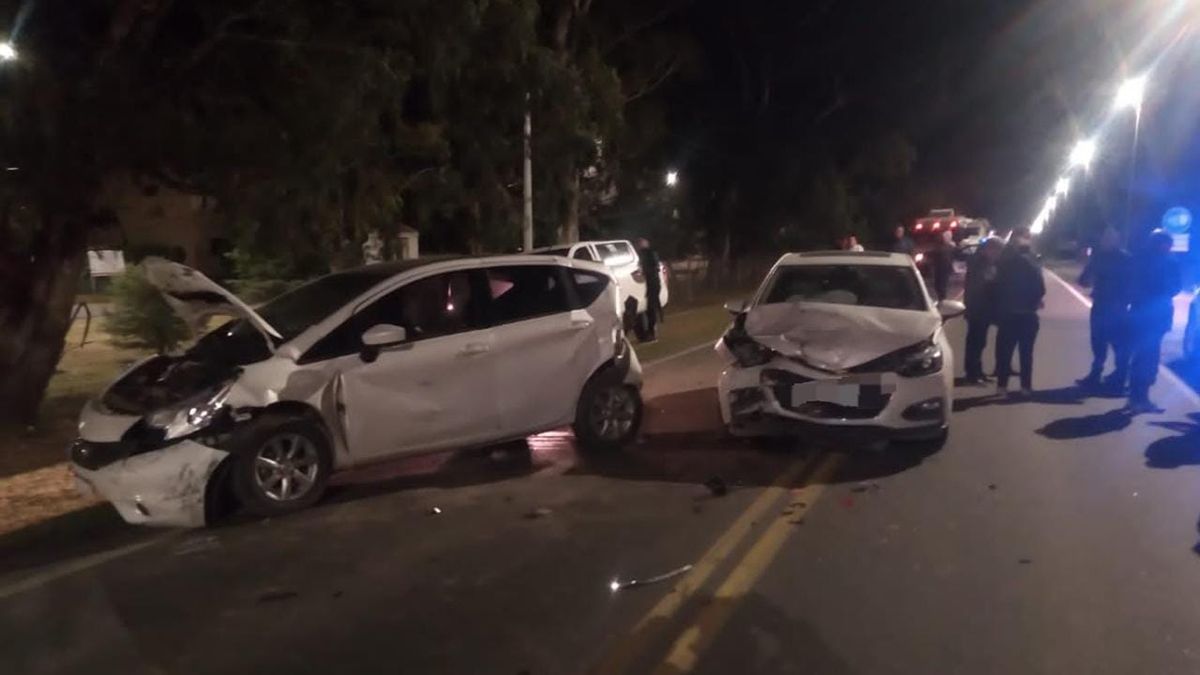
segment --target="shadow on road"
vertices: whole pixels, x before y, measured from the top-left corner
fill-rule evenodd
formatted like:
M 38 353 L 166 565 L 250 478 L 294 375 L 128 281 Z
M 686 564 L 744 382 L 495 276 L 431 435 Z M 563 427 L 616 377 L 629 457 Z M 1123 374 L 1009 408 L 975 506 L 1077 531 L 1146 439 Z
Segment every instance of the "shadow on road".
M 1152 442 L 1145 451 L 1146 466 L 1161 469 L 1172 469 L 1184 466 L 1200 466 L 1200 413 L 1188 413 L 1189 421 L 1150 422 L 1150 425 L 1169 430 L 1179 435 L 1165 437 Z
M 127 525 L 109 504 L 103 503 L 60 515 L 0 536 L 0 574 L 6 574 L 29 568 L 39 567 L 108 550 L 156 536 L 162 530 Z
M 1088 438 L 1122 430 L 1129 426 L 1133 418 L 1123 407 L 1103 413 L 1077 417 L 1069 417 L 1053 421 L 1036 431 L 1039 435 L 1052 440 L 1067 440 Z
M 1102 395 L 1085 391 L 1079 387 L 1074 385 L 1055 389 L 1035 390 L 1030 396 L 1004 396 L 991 392 L 979 396 L 964 398 L 956 398 L 953 405 L 953 412 L 963 412 L 974 408 L 997 405 L 1002 406 L 1032 403 L 1051 405 L 1081 405 L 1088 397 L 1098 397 Z

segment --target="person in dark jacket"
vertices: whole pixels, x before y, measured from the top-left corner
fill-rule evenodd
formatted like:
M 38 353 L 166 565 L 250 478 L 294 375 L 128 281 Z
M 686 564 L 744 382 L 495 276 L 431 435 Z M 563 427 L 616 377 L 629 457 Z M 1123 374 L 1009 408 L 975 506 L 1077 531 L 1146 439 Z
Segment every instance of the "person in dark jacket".
M 1171 236 L 1162 230 L 1155 230 L 1150 236 L 1146 250 L 1137 258 L 1134 270 L 1130 312 L 1131 342 L 1130 392 L 1127 410 L 1132 413 L 1161 412 L 1149 399 L 1149 390 L 1156 379 L 1161 353 L 1162 339 L 1172 327 L 1174 315 L 1173 297 L 1182 291 L 1182 281 L 1180 267 L 1170 254 L 1173 242 Z
M 661 294 L 662 285 L 661 278 L 661 261 L 657 253 L 650 245 L 649 240 L 640 237 L 637 242 L 639 261 L 646 286 L 646 299 L 647 303 L 645 315 L 646 325 L 642 342 L 650 342 L 657 339 L 656 332 L 657 326 L 662 317 Z
M 990 238 L 984 242 L 968 261 L 964 291 L 965 313 L 967 328 L 964 361 L 966 381 L 971 384 L 980 384 L 988 381 L 982 369 L 982 355 L 987 343 L 988 331 L 996 317 L 996 288 L 997 262 L 1003 250 L 1003 241 L 997 238 Z
M 893 252 L 902 253 L 912 256 L 914 252 L 915 246 L 914 241 L 907 235 L 906 228 L 902 225 L 898 225 L 894 231 L 894 238 L 891 249 Z
M 935 245 L 928 254 L 932 271 L 935 293 L 939 301 L 945 300 L 948 295 L 949 282 L 953 271 L 955 251 L 951 232 L 945 231 L 936 241 Z
M 1093 305 L 1090 314 L 1090 331 L 1093 360 L 1089 374 L 1076 382 L 1081 386 L 1092 388 L 1102 385 L 1119 393 L 1124 391 L 1128 379 L 1129 357 L 1129 306 L 1132 287 L 1132 257 L 1120 247 L 1120 234 L 1111 227 L 1104 231 L 1097 249 L 1089 259 L 1079 279 L 1080 286 L 1092 288 Z M 1114 369 L 1108 377 L 1101 378 L 1110 347 L 1113 353 Z
M 998 332 L 995 351 L 997 386 L 998 393 L 1007 394 L 1008 381 L 1012 373 L 1012 360 L 1014 349 L 1019 353 L 1021 390 L 1024 395 L 1032 394 L 1033 352 L 1039 326 L 1038 311 L 1042 306 L 1045 290 L 1042 268 L 1032 252 L 1032 237 L 1028 228 L 1018 228 L 1012 232 L 1009 243 L 997 266 L 996 287 Z

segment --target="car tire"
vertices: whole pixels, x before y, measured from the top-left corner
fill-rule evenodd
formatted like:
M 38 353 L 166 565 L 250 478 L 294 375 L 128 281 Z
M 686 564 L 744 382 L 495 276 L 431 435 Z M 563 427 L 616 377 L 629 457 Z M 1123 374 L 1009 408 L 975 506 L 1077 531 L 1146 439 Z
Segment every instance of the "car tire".
M 581 449 L 590 452 L 613 452 L 619 450 L 634 440 L 640 429 L 643 411 L 643 403 L 638 389 L 624 382 L 616 369 L 607 368 L 592 377 L 583 388 L 577 406 L 573 430 Z
M 238 435 L 235 445 L 231 478 L 235 495 L 243 508 L 254 515 L 268 517 L 288 514 L 307 508 L 320 499 L 326 489 L 332 469 L 332 452 L 328 437 L 316 423 L 301 417 L 266 414 L 248 424 Z

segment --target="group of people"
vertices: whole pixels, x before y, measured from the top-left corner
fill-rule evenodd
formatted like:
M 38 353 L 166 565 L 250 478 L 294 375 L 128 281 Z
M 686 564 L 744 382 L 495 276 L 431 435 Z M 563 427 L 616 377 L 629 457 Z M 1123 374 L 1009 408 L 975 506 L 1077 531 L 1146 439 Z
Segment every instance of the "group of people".
M 1173 297 L 1182 290 L 1180 267 L 1171 256 L 1172 237 L 1159 230 L 1151 234 L 1144 249 L 1136 257 L 1121 249 L 1119 233 L 1109 228 L 1082 273 L 1079 284 L 1092 288 L 1093 302 L 1090 319 L 1092 358 L 1091 370 L 1077 382 L 1082 387 L 1129 395 L 1128 410 L 1133 413 L 1159 411 L 1149 398 L 1149 391 L 1156 378 L 1163 337 L 1170 331 L 1173 318 Z M 1043 305 L 1045 287 L 1040 264 L 1032 251 L 1032 237 L 1027 228 L 1014 229 L 1007 243 L 998 238 L 987 239 L 968 261 L 964 293 L 967 329 L 964 363 L 967 382 L 980 384 L 990 380 L 983 372 L 982 359 L 991 325 L 998 326 L 995 345 L 996 385 L 999 393 L 1008 393 L 1014 350 L 1019 357 L 1021 394 L 1032 393 L 1033 351 L 1039 329 L 1038 311 Z M 1103 372 L 1110 350 L 1113 354 L 1114 370 L 1105 377 Z

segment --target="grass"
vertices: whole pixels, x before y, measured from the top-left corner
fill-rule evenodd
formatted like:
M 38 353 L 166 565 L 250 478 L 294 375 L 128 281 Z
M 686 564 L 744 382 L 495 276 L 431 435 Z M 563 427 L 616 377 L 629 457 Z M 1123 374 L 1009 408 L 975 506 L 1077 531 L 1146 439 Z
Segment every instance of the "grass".
M 722 305 L 730 299 L 748 297 L 752 291 L 742 289 L 730 291 L 720 291 L 706 290 L 699 292 L 687 302 L 673 303 L 667 307 L 666 321 L 659 326 L 657 341 L 651 344 L 634 346 L 638 356 L 643 363 L 667 356 L 707 342 L 714 343 L 731 323 L 731 318 Z

